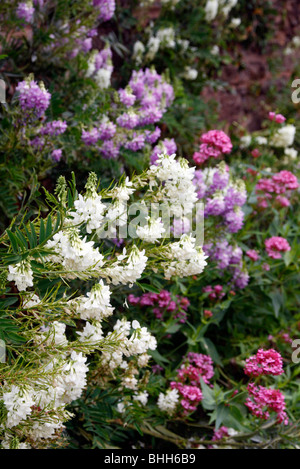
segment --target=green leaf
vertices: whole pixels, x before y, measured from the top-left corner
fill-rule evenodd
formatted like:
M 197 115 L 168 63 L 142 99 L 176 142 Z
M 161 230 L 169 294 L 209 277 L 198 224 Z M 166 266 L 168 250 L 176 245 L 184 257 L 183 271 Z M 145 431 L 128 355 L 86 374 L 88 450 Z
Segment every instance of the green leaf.
M 141 283 L 136 282 L 142 289 L 150 292 L 157 293 L 157 295 L 160 291 L 159 289 L 152 285 Z
M 57 215 L 57 217 L 54 229 L 54 233 L 55 232 L 59 229 L 61 221 L 61 216 L 59 212 L 58 211 L 56 217 Z
M 27 340 L 23 337 L 13 332 L 6 332 L 6 336 L 11 342 L 16 343 L 25 343 L 26 341 Z
M 16 228 L 16 236 L 19 240 L 19 244 L 21 243 L 26 251 L 28 248 L 28 243 L 22 232 L 18 229 L 20 228 Z
M 50 237 L 52 233 L 52 223 L 51 216 L 48 216 L 46 226 L 46 234 L 45 232 L 46 239 Z
M 32 233 L 33 247 L 36 247 L 37 245 L 37 238 L 35 228 L 32 222 L 30 222 L 31 232 Z
M 39 243 L 41 244 L 45 241 L 46 237 L 46 233 L 44 221 L 42 218 L 40 221 L 40 226 L 39 239 Z
M 16 296 L 12 296 L 12 297 L 5 298 L 5 299 L 0 301 L 0 307 L 1 309 L 5 309 L 9 306 L 15 303 L 18 299 Z
M 30 247 L 32 250 L 35 246 L 34 241 L 34 239 L 31 233 L 27 227 L 25 226 L 24 228 L 26 232 L 26 236 L 27 235 Z
M 19 252 L 18 243 L 15 236 L 11 231 L 7 229 L 6 231 L 10 240 L 12 248 L 15 253 L 17 253 Z
M 227 419 L 229 412 L 229 408 L 227 407 L 223 404 L 219 404 L 216 410 L 216 423 L 215 425 L 217 430 L 220 426 L 224 425 L 227 420 Z
M 270 299 L 271 297 L 274 313 L 275 313 L 275 317 L 278 318 L 279 314 L 280 311 L 284 303 L 282 294 L 279 290 L 275 290 L 269 294 Z
M 163 366 L 164 363 L 167 364 L 169 363 L 169 360 L 162 356 L 157 350 L 153 350 L 148 352 L 159 365 Z
M 181 329 L 181 325 L 179 324 L 172 324 L 168 326 L 165 332 L 170 334 L 174 334 L 175 333 L 180 329 Z
M 226 405 L 223 403 L 219 404 L 215 411 L 213 412 L 212 416 L 216 421 L 216 429 L 223 425 L 229 428 L 232 428 L 238 431 L 250 431 L 247 427 L 243 425 L 244 417 L 240 409 L 233 405 Z
M 223 367 L 223 363 L 222 362 L 215 346 L 211 340 L 207 338 L 202 338 L 200 342 L 205 350 L 205 351 L 212 359 L 215 363 L 222 367 Z
M 211 410 L 215 409 L 217 405 L 213 389 L 212 389 L 205 383 L 204 382 L 202 378 L 200 378 L 201 385 L 201 389 L 203 396 L 203 398 L 201 402 L 204 409 L 207 410 Z
M 285 252 L 283 258 L 286 266 L 288 267 L 290 265 L 294 258 L 294 253 L 292 249 L 291 251 L 289 251 Z

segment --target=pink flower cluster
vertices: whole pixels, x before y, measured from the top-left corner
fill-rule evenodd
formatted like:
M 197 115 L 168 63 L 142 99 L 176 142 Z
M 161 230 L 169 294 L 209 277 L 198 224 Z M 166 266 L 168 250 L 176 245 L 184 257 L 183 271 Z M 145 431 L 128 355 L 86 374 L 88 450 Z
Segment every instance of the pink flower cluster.
M 279 259 L 282 257 L 281 253 L 283 252 L 290 251 L 291 249 L 290 245 L 286 239 L 281 237 L 275 236 L 265 240 L 265 245 L 268 256 L 274 259 Z
M 177 296 L 176 301 L 172 299 L 170 292 L 163 290 L 158 294 L 152 292 L 146 293 L 139 297 L 137 297 L 132 294 L 129 295 L 128 298 L 129 303 L 135 305 L 139 305 L 143 307 L 153 307 L 152 311 L 157 319 L 162 320 L 164 319 L 165 313 L 171 313 L 173 318 L 177 320 L 180 323 L 185 323 L 187 318 L 187 314 L 186 312 L 190 304 L 189 300 L 185 297 Z
M 217 300 L 221 299 L 225 296 L 225 292 L 223 290 L 223 286 L 221 285 L 217 285 L 213 287 L 210 285 L 203 287 L 203 292 L 205 293 L 209 293 L 208 297 L 212 300 Z
M 282 331 L 281 332 L 279 336 L 279 339 L 283 342 L 288 344 L 292 344 L 293 343 L 293 339 L 290 337 L 289 333 Z
M 177 389 L 183 398 L 180 402 L 184 410 L 184 415 L 195 410 L 196 410 L 198 403 L 203 399 L 200 383 L 200 379 L 201 377 L 206 384 L 209 384 L 209 380 L 214 376 L 213 363 L 211 357 L 206 355 L 191 352 L 185 357 L 184 362 L 179 370 L 177 370 L 177 381 L 172 381 L 169 386 L 173 389 Z
M 287 415 L 285 411 L 286 406 L 285 404 L 284 395 L 277 389 L 272 389 L 261 386 L 257 386 L 253 383 L 249 383 L 247 388 L 248 390 L 249 396 L 246 400 L 245 405 L 248 407 L 252 414 L 261 419 L 266 420 L 270 417 L 270 412 L 275 412 L 277 415 L 277 423 L 283 423 L 288 426 L 288 419 Z
M 277 194 L 275 199 L 278 204 L 282 206 L 288 206 L 291 204 L 289 202 L 290 192 L 298 188 L 299 186 L 298 182 L 297 177 L 290 172 L 291 171 L 283 170 L 269 178 L 261 178 L 256 187 L 256 192 L 258 195 L 258 205 L 263 208 L 266 208 L 268 205 L 268 200 L 272 199 L 273 195 Z M 264 195 L 259 195 L 261 191 Z M 282 194 L 287 195 L 283 198 Z
M 200 385 L 200 378 L 202 378 L 205 383 L 209 385 L 209 380 L 214 376 L 213 363 L 211 357 L 207 355 L 190 352 L 186 357 L 186 361 L 177 372 L 178 372 L 178 378 L 183 384 L 187 380 L 193 385 Z
M 214 432 L 214 437 L 213 435 L 212 441 L 217 441 L 229 436 L 228 428 L 224 426 L 223 426 L 216 430 Z
M 246 253 L 246 254 L 250 259 L 254 261 L 254 262 L 258 260 L 260 256 L 259 255 L 256 250 L 255 250 L 251 249 L 253 250 L 248 250 Z
M 232 144 L 230 138 L 222 131 L 216 130 L 212 130 L 200 136 L 201 143 L 199 151 L 194 153 L 193 158 L 196 164 L 200 164 L 204 163 L 207 159 L 211 158 L 217 158 L 224 154 L 230 153 L 232 149 Z
M 171 389 L 177 389 L 183 398 L 181 401 L 181 404 L 184 409 L 185 413 L 188 413 L 196 410 L 198 404 L 202 399 L 203 398 L 201 389 L 198 388 L 200 387 L 188 385 L 184 385 L 181 383 L 175 382 L 171 382 L 170 385 Z
M 269 114 L 269 118 L 271 121 L 275 121 L 275 122 L 280 124 L 285 122 L 286 120 L 286 118 L 281 114 L 277 114 L 274 112 L 270 112 Z
M 263 375 L 273 375 L 275 376 L 280 375 L 284 372 L 282 367 L 283 363 L 281 355 L 276 350 L 272 349 L 267 350 L 259 349 L 256 355 L 249 357 L 246 361 L 246 365 L 244 371 L 246 375 L 250 376 L 255 377 Z
M 271 335 L 268 336 L 268 340 L 273 343 L 274 343 L 278 340 L 277 339 L 281 342 L 287 344 L 292 344 L 293 340 L 290 336 L 288 332 L 284 332 L 282 329 L 282 332 L 281 330 L 276 338 L 275 338 Z
M 261 386 L 255 386 L 255 383 L 249 383 L 247 388 L 249 395 L 245 402 L 245 404 L 256 417 L 266 420 L 270 417 L 270 412 L 272 411 L 277 413 L 277 422 L 280 423 L 288 424 L 288 419 L 285 411 L 285 407 L 284 395 L 279 390 L 268 388 Z M 281 354 L 273 349 L 265 350 L 259 349 L 256 355 L 251 357 L 246 360 L 246 365 L 244 370 L 246 375 L 253 377 L 257 377 L 263 375 L 270 375 L 277 376 L 283 373 Z

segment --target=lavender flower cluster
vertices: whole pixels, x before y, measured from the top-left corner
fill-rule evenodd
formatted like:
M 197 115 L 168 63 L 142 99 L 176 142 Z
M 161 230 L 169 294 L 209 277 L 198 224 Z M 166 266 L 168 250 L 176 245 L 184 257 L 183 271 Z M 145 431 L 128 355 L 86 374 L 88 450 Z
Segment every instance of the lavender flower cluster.
M 51 99 L 51 95 L 46 89 L 43 83 L 38 84 L 31 76 L 17 85 L 16 90 L 18 93 L 19 104 L 22 111 L 22 118 L 20 122 L 23 137 L 29 137 L 29 143 L 36 151 L 51 151 L 52 159 L 58 162 L 62 156 L 62 150 L 55 148 L 57 137 L 65 132 L 67 128 L 67 124 L 65 121 L 57 120 L 46 122 L 46 118 L 45 113 L 49 106 Z M 27 138 L 23 140 L 27 142 Z
M 229 172 L 229 169 L 223 161 L 216 168 L 207 168 L 203 170 L 195 170 L 195 176 L 194 183 L 196 187 L 198 198 L 204 202 L 204 216 L 207 220 L 210 217 L 218 217 L 212 221 L 216 227 L 219 234 L 213 239 L 208 239 L 203 248 L 206 254 L 209 258 L 217 263 L 217 268 L 221 271 L 228 271 L 232 276 L 231 287 L 244 288 L 248 283 L 250 277 L 243 264 L 243 253 L 241 248 L 235 245 L 231 245 L 227 238 L 241 229 L 243 225 L 244 213 L 241 208 L 245 203 L 247 198 L 247 194 L 243 180 L 233 181 Z
M 144 148 L 147 144 L 152 145 L 159 139 L 161 132 L 157 126 L 155 129 L 143 128 L 157 123 L 161 118 L 173 101 L 174 97 L 173 87 L 160 75 L 154 69 L 147 69 L 145 70 L 133 71 L 131 78 L 126 89 L 118 89 L 118 99 L 113 108 L 110 116 L 106 115 L 92 128 L 82 131 L 82 140 L 84 144 L 89 146 L 93 145 L 105 159 L 117 158 L 121 147 L 135 152 Z M 165 139 L 152 150 L 151 161 L 153 164 L 157 159 L 159 154 L 163 153 L 172 154 L 176 151 L 176 145 L 173 139 Z M 96 55 L 94 63 L 95 63 L 96 71 L 103 55 L 103 50 Z M 103 61 L 100 66 L 103 67 Z M 103 70 L 102 67 L 97 70 Z
M 98 19 L 102 20 L 103 21 L 109 21 L 113 16 L 115 11 L 116 5 L 116 4 L 115 0 L 93 0 L 93 6 L 95 6 L 98 10 L 99 8 L 99 15 Z
M 241 208 L 245 203 L 247 198 L 247 194 L 243 180 L 232 181 L 229 173 L 229 169 L 223 161 L 215 168 L 207 168 L 203 170 L 199 170 L 195 171 L 195 177 L 194 181 L 199 199 L 205 201 L 205 206 L 204 217 L 212 216 L 221 218 L 221 224 L 225 225 L 227 232 L 232 233 L 238 232 L 243 227 L 244 214 Z
M 51 33 L 49 37 L 51 41 L 43 50 L 44 54 L 48 54 L 52 52 L 55 57 L 58 49 L 66 48 L 68 52 L 67 54 L 68 58 L 74 58 L 81 52 L 86 53 L 92 50 L 93 46 L 92 42 L 92 38 L 98 34 L 97 29 L 99 22 L 109 21 L 113 16 L 116 8 L 116 4 L 115 0 L 91 0 L 90 5 L 90 15 L 95 23 L 91 29 L 83 24 L 82 20 L 78 19 L 74 21 L 65 22 L 62 24 L 58 23 Z M 36 12 L 37 8 L 40 17 L 48 15 L 47 8 L 53 8 L 53 5 L 49 5 L 43 0 L 28 0 L 30 1 L 19 2 L 16 9 L 15 14 L 23 23 L 23 25 L 37 23 L 38 19 Z

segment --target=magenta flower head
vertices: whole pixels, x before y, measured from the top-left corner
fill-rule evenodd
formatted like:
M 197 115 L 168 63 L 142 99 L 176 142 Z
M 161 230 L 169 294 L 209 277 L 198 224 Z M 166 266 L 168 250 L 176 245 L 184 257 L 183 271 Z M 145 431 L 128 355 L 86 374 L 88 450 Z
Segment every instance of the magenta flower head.
M 277 114 L 274 112 L 269 112 L 269 116 L 268 114 L 269 120 L 270 120 L 280 124 L 285 122 L 286 120 L 286 118 L 281 114 Z
M 259 255 L 256 250 L 248 250 L 246 253 L 246 254 L 251 260 L 256 261 L 258 260 L 260 256 Z
M 246 375 L 250 376 L 255 377 L 263 375 L 271 375 L 275 376 L 280 375 L 284 372 L 282 367 L 283 363 L 281 355 L 276 350 L 272 349 L 267 350 L 259 349 L 256 355 L 249 357 L 246 361 L 246 365 L 244 371 Z
M 263 420 L 266 420 L 270 418 L 270 412 L 273 412 L 277 414 L 277 424 L 283 423 L 284 425 L 288 425 L 289 421 L 288 417 L 285 411 L 286 407 L 284 395 L 277 389 L 268 388 L 261 386 L 257 386 L 253 383 L 249 383 L 248 388 L 249 397 L 246 399 L 245 404 L 251 412 L 255 416 Z
M 286 119 L 283 115 L 279 114 L 277 115 L 276 115 L 275 119 L 276 123 L 283 123 L 287 120 Z
M 279 237 L 272 237 L 266 240 L 265 241 L 265 245 L 267 252 L 268 256 L 274 259 L 279 259 L 282 257 L 281 253 L 284 252 L 292 250 L 288 242 L 285 238 Z
M 286 170 L 283 170 L 278 173 L 277 173 L 272 177 L 272 181 L 274 185 L 274 192 L 279 193 L 283 193 L 288 190 L 294 190 L 298 188 L 299 186 L 297 177 L 292 173 L 291 172 Z
M 269 116 L 268 114 L 269 120 L 274 121 L 276 117 L 276 113 L 274 112 L 269 112 Z
M 278 195 L 275 200 L 276 200 L 277 203 L 282 207 L 286 207 L 290 206 L 290 200 L 289 202 L 288 198 L 284 197 L 285 196 Z
M 230 139 L 223 131 L 215 130 L 211 130 L 201 136 L 201 140 L 202 144 L 200 146 L 199 151 L 194 153 L 193 159 L 197 164 L 201 164 L 209 158 L 217 158 L 224 154 L 230 153 L 232 149 L 232 144 Z

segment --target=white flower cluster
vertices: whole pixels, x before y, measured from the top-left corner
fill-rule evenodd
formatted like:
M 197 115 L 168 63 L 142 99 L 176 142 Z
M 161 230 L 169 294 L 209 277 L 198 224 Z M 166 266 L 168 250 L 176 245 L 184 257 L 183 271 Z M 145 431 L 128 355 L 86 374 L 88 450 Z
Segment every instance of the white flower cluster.
M 300 48 L 300 36 L 294 36 L 290 44 L 285 48 L 284 53 L 286 55 L 290 55 L 296 52 L 296 49 Z
M 110 303 L 110 297 L 111 293 L 109 287 L 105 285 L 101 279 L 100 282 L 93 287 L 91 291 L 87 293 L 86 297 L 80 297 L 75 300 L 77 306 L 77 310 L 80 314 L 81 319 L 94 319 L 98 321 L 108 317 L 113 314 L 114 309 Z
M 157 31 L 156 36 L 159 40 L 161 49 L 162 48 L 167 48 L 174 49 L 176 45 L 175 38 L 175 30 L 171 27 L 167 27 L 169 28 L 162 28 Z
M 55 384 L 54 389 L 58 387 L 58 391 L 56 394 L 56 399 L 60 405 L 60 403 L 67 404 L 80 397 L 82 392 L 86 385 L 86 376 L 88 371 L 88 367 L 86 364 L 87 359 L 81 352 L 77 353 L 78 352 L 73 351 L 69 360 L 66 360 L 59 374 L 55 379 Z M 52 362 L 48 366 L 48 370 L 50 371 L 52 367 Z
M 278 129 L 271 139 L 270 143 L 271 143 L 272 146 L 282 148 L 286 148 L 292 146 L 294 142 L 296 130 L 296 126 L 289 124 L 291 125 L 286 125 Z
M 239 0 L 208 0 L 205 7 L 205 15 L 206 21 L 210 22 L 213 21 L 216 17 L 219 11 L 227 18 L 231 10 L 237 5 L 238 1 Z
M 11 428 L 19 424 L 22 420 L 27 418 L 27 417 L 32 411 L 31 407 L 35 404 L 33 398 L 34 393 L 32 388 L 28 387 L 21 389 L 17 385 L 12 385 L 11 389 L 7 392 L 3 392 L 2 398 L 7 411 L 7 416 L 6 427 Z
M 147 391 L 144 390 L 139 392 L 135 391 L 132 397 L 132 400 L 137 403 L 143 406 L 146 406 L 148 399 L 149 395 Z M 117 406 L 116 410 L 120 413 L 123 414 L 132 404 L 128 398 L 128 396 L 125 402 L 125 400 L 117 402 Z
M 147 216 L 146 221 L 147 219 L 147 224 L 144 226 L 138 226 L 136 232 L 139 238 L 147 242 L 152 243 L 159 241 L 165 231 L 165 230 L 164 226 L 160 217 L 155 220 Z
M 148 173 L 151 189 L 160 183 L 159 189 L 156 195 L 156 199 L 169 203 L 171 215 L 174 215 L 180 218 L 184 210 L 185 216 L 192 212 L 194 206 L 198 199 L 196 191 L 192 181 L 193 181 L 195 172 L 195 167 L 189 167 L 187 160 L 181 159 L 178 161 L 175 160 L 176 154 L 169 155 L 160 155 L 156 165 L 152 165 Z
M 130 182 L 128 177 L 126 177 L 126 179 L 119 185 L 113 188 L 110 194 L 113 199 L 116 199 L 121 202 L 129 200 L 130 196 L 134 193 L 135 189 L 131 180 Z
M 79 271 L 80 272 L 93 268 L 99 270 L 103 264 L 103 256 L 98 250 L 93 248 L 95 242 L 91 241 L 86 241 L 86 236 L 83 240 L 80 236 L 79 229 L 73 227 L 57 233 L 53 236 L 53 240 L 49 240 L 46 244 L 46 248 L 55 251 L 55 254 L 48 256 L 48 260 L 62 265 L 64 269 L 70 272 L 68 278 L 74 278 L 75 274 L 71 272 Z
M 86 362 L 86 358 L 80 353 L 73 351 L 68 359 L 67 357 L 52 360 L 47 365 L 40 369 L 40 378 L 33 383 L 20 386 L 14 384 L 10 385 L 4 383 L 0 398 L 5 406 L 6 412 L 6 419 L 2 426 L 9 431 L 3 440 L 9 440 L 9 436 L 14 429 L 18 427 L 17 433 L 19 438 L 24 439 L 28 438 L 35 442 L 41 440 L 54 438 L 57 432 L 61 433 L 64 427 L 62 423 L 70 417 L 70 415 L 65 406 L 81 395 L 83 389 L 86 385 L 86 376 L 88 369 Z M 22 443 L 18 448 L 22 448 Z
M 111 292 L 108 284 L 132 286 L 143 274 L 150 256 L 155 256 L 150 268 L 163 267 L 166 278 L 176 275 L 183 276 L 201 273 L 206 263 L 202 250 L 196 246 L 196 241 L 192 236 L 182 235 L 179 241 L 148 249 L 139 248 L 133 244 L 128 244 L 118 256 L 113 254 L 105 259 L 89 235 L 92 231 L 94 236 L 101 227 L 108 212 L 96 190 L 95 176 L 88 181 L 86 194 L 77 198 L 72 209 L 68 211 L 59 231 L 42 246 L 45 263 L 35 257 L 34 270 L 28 259 L 8 267 L 7 281 L 14 281 L 21 294 L 20 308 L 23 322 L 28 321 L 28 327 L 24 328 L 24 336 L 31 344 L 24 354 L 30 365 L 22 372 L 22 365 L 18 364 L 21 371 L 12 382 L 9 374 L 0 390 L 0 413 L 2 429 L 2 447 L 38 447 L 48 440 L 58 438 L 64 427 L 64 422 L 72 417 L 65 407 L 81 396 L 87 382 L 87 355 L 97 350 L 101 352 L 101 361 L 104 375 L 114 370 L 118 372 L 122 387 L 135 391 L 131 402 L 146 405 L 148 396 L 146 391 L 139 390 L 139 369 L 146 366 L 150 358 L 149 351 L 157 348 L 156 338 L 137 321 L 117 320 L 113 330 L 104 336 L 101 323 L 113 314 L 114 308 L 111 304 Z M 176 161 L 174 156 L 161 155 L 158 163 L 132 181 L 126 179 L 111 190 L 103 191 L 104 197 L 112 199 L 114 208 L 118 204 L 125 205 L 135 190 L 145 189 L 144 199 L 151 202 L 167 201 L 171 206 L 171 213 L 181 216 L 183 206 L 185 213 L 192 213 L 197 196 L 193 182 L 195 168 L 189 168 L 185 160 Z M 42 298 L 37 290 L 26 291 L 40 282 L 33 282 L 34 274 L 43 279 L 86 279 L 97 278 L 96 283 L 87 294 L 72 298 L 67 289 L 71 287 L 66 281 L 66 296 L 61 297 L 55 292 Z M 148 218 L 146 227 L 138 228 L 139 241 L 154 242 L 160 239 L 165 232 L 165 228 L 160 218 L 152 219 Z M 68 341 L 69 327 L 75 327 L 78 319 L 77 340 Z
M 96 67 L 97 55 L 97 51 L 93 50 L 90 57 L 88 61 L 88 68 L 86 72 L 86 77 L 92 77 L 95 81 L 100 89 L 106 89 L 110 87 L 111 81 L 111 76 L 113 71 L 113 67 L 112 62 L 109 56 L 104 62 L 102 59 L 102 64 L 101 68 L 97 69 Z
M 102 354 L 102 362 L 104 366 L 108 366 L 110 370 L 120 367 L 126 370 L 128 367 L 128 363 L 123 359 L 126 357 L 138 356 L 138 363 L 140 367 L 147 365 L 149 357 L 148 350 L 155 350 L 157 346 L 157 342 L 154 336 L 150 334 L 146 327 L 141 327 L 138 321 L 135 320 L 131 322 L 125 319 L 119 320 L 118 319 L 114 327 L 114 333 L 109 333 L 108 337 L 112 336 L 116 337 L 120 344 L 118 351 L 109 352 L 105 351 Z M 132 372 L 129 377 L 128 375 L 124 384 L 128 387 L 133 386 L 134 390 L 138 381 L 134 378 L 132 378 Z
M 101 272 L 101 276 L 105 276 L 108 282 L 112 283 L 114 285 L 124 284 L 128 284 L 131 286 L 140 278 L 146 267 L 148 258 L 145 254 L 145 250 L 139 251 L 137 247 L 133 246 L 130 253 L 128 255 L 126 248 L 124 248 L 122 254 L 118 256 L 117 261 L 115 262 L 109 267 L 105 269 Z
M 153 61 L 159 50 L 175 50 L 180 54 L 185 54 L 189 50 L 190 42 L 186 39 L 183 39 L 176 35 L 175 31 L 172 27 L 160 28 L 154 33 L 151 26 L 148 31 L 149 37 L 147 43 L 144 45 L 140 40 L 136 41 L 133 47 L 133 58 L 137 65 L 141 65 L 143 61 L 149 62 Z M 184 73 L 180 75 L 185 79 L 190 80 L 196 79 L 198 74 L 197 70 L 188 65 L 186 65 Z M 191 52 L 194 48 L 190 48 Z
M 7 277 L 7 281 L 14 281 L 19 291 L 23 291 L 27 289 L 27 287 L 33 287 L 33 273 L 30 264 L 30 262 L 26 261 L 22 261 L 14 265 L 9 265 L 9 273 Z
M 86 232 L 91 234 L 92 230 L 100 228 L 102 224 L 104 216 L 104 213 L 106 209 L 106 205 L 101 202 L 101 195 L 96 194 L 91 197 L 85 196 L 84 198 L 80 193 L 78 197 L 74 204 L 76 210 L 73 212 L 71 212 L 72 219 L 70 219 L 74 225 L 79 225 L 86 222 Z
M 140 40 L 136 41 L 133 47 L 133 52 L 132 57 L 135 61 L 136 65 L 140 65 L 142 62 L 143 58 L 143 54 L 144 54 L 146 49 L 144 45 Z
M 142 391 L 144 392 L 137 393 L 133 396 L 133 400 L 140 403 L 144 406 L 147 404 L 149 395 L 147 391 Z
M 105 194 L 112 199 L 113 203 L 110 204 L 102 202 L 102 197 L 97 193 L 96 186 L 95 173 L 91 173 L 86 186 L 86 192 L 84 196 L 79 194 L 78 198 L 74 203 L 75 210 L 70 211 L 67 221 L 73 225 L 78 225 L 85 224 L 86 231 L 89 235 L 94 229 L 99 234 L 107 227 L 106 225 L 118 220 L 119 227 L 120 226 L 127 222 L 126 209 L 126 203 L 135 190 L 135 189 L 131 180 L 130 182 L 128 177 L 119 184 Z
M 246 135 L 240 138 L 240 149 L 248 148 L 253 141 L 259 145 L 270 145 L 277 148 L 284 148 L 284 154 L 294 161 L 297 157 L 298 153 L 292 146 L 295 140 L 296 128 L 294 125 L 290 124 L 289 125 L 285 125 L 276 130 L 273 136 L 269 140 L 264 136 L 259 135 L 257 136 Z
M 42 327 L 42 332 L 41 337 L 37 336 L 36 341 L 39 342 L 41 341 L 46 342 L 47 345 L 54 345 L 63 346 L 67 345 L 68 342 L 65 333 L 66 329 L 66 325 L 63 323 L 56 321 L 54 321 L 49 327 L 43 328 Z
M 163 412 L 165 412 L 170 416 L 173 414 L 176 409 L 177 405 L 179 401 L 179 393 L 177 389 L 168 389 L 166 393 L 167 394 L 161 393 L 160 392 L 159 397 L 157 403 L 159 409 Z
M 191 81 L 196 80 L 196 79 L 198 75 L 198 71 L 190 66 L 185 66 L 184 71 L 182 75 L 184 79 Z
M 103 339 L 103 333 L 101 323 L 98 321 L 94 321 L 93 325 L 87 321 L 82 332 L 77 332 L 77 334 L 81 337 L 79 338 L 80 342 L 87 343 L 91 346 L 96 345 Z
M 284 152 L 286 156 L 288 156 L 291 160 L 295 160 L 296 159 L 298 155 L 298 151 L 292 147 L 288 148 L 285 148 Z
M 196 245 L 196 239 L 189 235 L 185 234 L 181 236 L 180 241 L 170 244 L 166 249 L 165 257 L 171 260 L 163 263 L 165 278 L 169 280 L 174 276 L 184 277 L 186 276 L 197 275 L 203 272 L 204 269 L 207 264 L 206 260 L 208 256 L 205 255 L 201 247 Z

